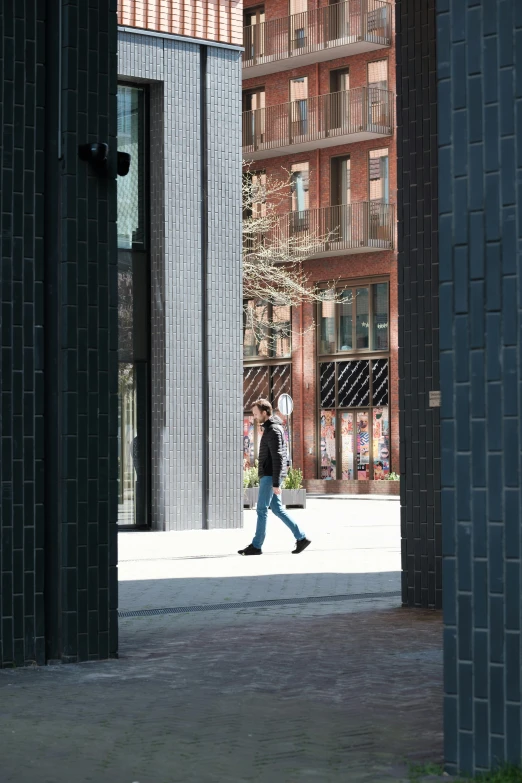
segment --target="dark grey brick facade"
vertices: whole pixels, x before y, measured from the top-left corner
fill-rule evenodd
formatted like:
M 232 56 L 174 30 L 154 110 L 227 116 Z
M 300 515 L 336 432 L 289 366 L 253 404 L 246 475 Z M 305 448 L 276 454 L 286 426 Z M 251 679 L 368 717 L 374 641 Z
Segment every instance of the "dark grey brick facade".
M 2 238 L 2 264 L 0 272 L 1 336 L 0 370 L 1 406 L 0 431 L 1 440 L 0 577 L 1 620 L 0 627 L 0 662 L 6 665 L 45 660 L 44 603 L 44 581 L 43 372 L 44 271 L 43 265 L 44 219 L 44 150 L 43 115 L 45 103 L 45 75 L 44 7 L 39 3 L 34 17 L 25 20 L 23 8 L 5 2 L 2 6 L 0 60 L 2 79 L 0 139 L 1 157 L 0 205 Z
M 2 4 L 1 29 L 2 40 L 1 163 L 2 262 L 0 280 L 1 320 L 1 456 L 0 665 L 7 666 L 55 658 L 67 661 L 106 658 L 117 653 L 116 505 L 117 499 L 117 352 L 116 221 L 115 169 L 102 178 L 77 157 L 79 143 L 109 141 L 113 163 L 116 149 L 116 63 L 117 41 L 116 0 L 65 0 L 61 3 Z
M 521 762 L 520 626 L 521 618 L 521 340 L 520 329 L 522 252 L 522 4 L 513 0 L 467 2 L 439 0 L 437 8 L 440 253 L 440 342 L 443 556 L 444 562 L 445 752 L 448 769 L 466 772 L 488 768 L 505 761 Z
M 401 491 L 402 585 L 404 605 L 439 609 L 442 604 L 442 541 L 440 507 L 440 424 L 438 408 L 430 407 L 429 392 L 439 390 L 438 235 L 437 144 L 437 109 L 435 0 L 417 4 L 410 0 L 404 0 L 396 5 L 398 160 L 398 262 L 399 294 L 399 366 Z

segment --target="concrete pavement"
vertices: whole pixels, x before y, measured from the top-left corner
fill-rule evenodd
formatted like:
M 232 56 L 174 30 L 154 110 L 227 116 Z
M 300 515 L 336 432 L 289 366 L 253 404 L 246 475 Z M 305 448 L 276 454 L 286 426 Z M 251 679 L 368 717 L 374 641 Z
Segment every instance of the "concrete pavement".
M 0 672 L 0 730 L 5 741 L 0 746 L 1 783 L 186 783 L 307 783 L 389 783 L 409 780 L 409 763 L 440 762 L 442 737 L 442 677 L 441 622 L 439 614 L 401 609 L 398 595 L 400 570 L 398 503 L 357 500 L 310 500 L 307 510 L 294 513 L 314 545 L 297 557 L 290 554 L 294 542 L 286 528 L 273 518 L 263 557 L 242 558 L 234 553 L 251 539 L 255 514 L 245 513 L 245 531 L 120 534 L 120 652 L 119 661 Z

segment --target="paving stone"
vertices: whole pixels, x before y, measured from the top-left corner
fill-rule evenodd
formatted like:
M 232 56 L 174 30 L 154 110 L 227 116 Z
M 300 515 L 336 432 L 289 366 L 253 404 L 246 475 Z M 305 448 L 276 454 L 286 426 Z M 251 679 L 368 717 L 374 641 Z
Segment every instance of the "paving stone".
M 124 619 L 120 626 L 120 659 L 112 662 L 0 671 L 0 731 L 5 740 L 0 747 L 1 783 L 224 783 L 395 783 L 407 780 L 408 764 L 440 763 L 442 755 L 442 691 L 441 618 L 438 613 L 399 608 L 397 598 L 328 602 L 305 605 L 201 612 Z M 284 559 L 286 555 L 236 560 L 267 572 L 250 576 L 250 595 L 259 596 L 256 579 L 267 585 L 274 569 L 281 576 L 301 579 L 304 591 L 312 585 L 309 574 L 338 573 L 337 546 L 322 551 L 322 572 L 312 558 Z M 121 546 L 122 556 L 132 547 L 142 551 L 142 569 L 157 556 L 182 556 L 197 564 L 206 547 L 228 550 L 232 540 L 195 538 L 193 545 L 180 540 L 177 555 L 176 538 L 185 534 L 172 533 L 170 549 L 159 534 L 148 534 Z M 356 533 L 360 521 L 353 507 L 346 506 L 346 535 L 361 553 L 366 543 L 384 563 L 389 542 L 375 530 Z M 194 588 L 192 595 L 187 585 L 181 593 L 192 605 L 205 600 L 205 580 L 198 565 L 182 573 Z M 390 532 L 399 537 L 398 521 L 389 520 Z M 342 577 L 349 579 L 356 554 Z M 394 552 L 389 553 L 388 567 L 394 569 Z M 132 569 L 128 562 L 127 582 L 132 583 Z M 366 586 L 369 593 L 373 576 L 368 572 Z M 285 595 L 284 578 L 275 582 Z M 333 521 L 323 523 L 325 538 Z M 333 588 L 319 579 L 319 590 Z M 276 537 L 271 540 L 275 551 L 280 544 Z

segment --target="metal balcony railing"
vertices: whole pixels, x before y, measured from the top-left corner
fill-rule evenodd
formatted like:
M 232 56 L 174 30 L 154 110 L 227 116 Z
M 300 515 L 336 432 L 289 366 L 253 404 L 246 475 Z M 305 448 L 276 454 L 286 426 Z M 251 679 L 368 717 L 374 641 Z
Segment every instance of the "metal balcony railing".
M 372 87 L 361 87 L 342 92 L 332 93 L 244 112 L 243 117 L 243 153 L 252 153 L 261 150 L 270 150 L 310 142 L 363 134 L 389 135 L 393 133 L 394 113 L 394 92 Z
M 391 3 L 386 0 L 348 0 L 297 14 L 244 27 L 244 38 L 243 67 L 247 68 L 265 63 L 308 54 L 346 44 L 364 42 L 388 47 L 391 43 L 391 28 L 392 12 Z
M 393 249 L 395 232 L 395 209 L 394 205 L 374 201 L 356 203 L 293 212 L 283 215 L 266 236 L 255 240 L 251 237 L 245 243 L 245 251 L 254 253 L 257 243 L 283 242 L 290 239 L 288 246 L 299 256 L 301 242 L 309 257 L 349 252 L 354 253 L 372 249 L 377 250 Z

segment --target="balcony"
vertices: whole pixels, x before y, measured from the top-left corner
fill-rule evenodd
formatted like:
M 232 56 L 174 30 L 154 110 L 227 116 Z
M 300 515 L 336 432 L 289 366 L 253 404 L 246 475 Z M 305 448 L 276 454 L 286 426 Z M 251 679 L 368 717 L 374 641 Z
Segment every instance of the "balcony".
M 346 91 L 328 94 L 249 111 L 243 113 L 243 156 L 249 160 L 265 159 L 284 154 L 368 140 L 392 135 L 394 122 L 394 95 L 391 91 L 370 87 L 362 87 Z
M 394 205 L 377 202 L 357 202 L 350 204 L 292 212 L 281 217 L 276 226 L 268 234 L 264 242 L 273 242 L 275 246 L 287 243 L 289 248 L 293 246 L 296 256 L 305 255 L 310 258 L 321 258 L 349 254 L 357 254 L 394 249 L 395 225 L 395 209 Z M 251 241 L 247 244 L 253 249 Z
M 244 27 L 243 79 L 250 78 L 291 69 L 310 64 L 382 49 L 391 46 L 392 16 L 392 4 L 384 0 L 348 0 L 301 13 Z

